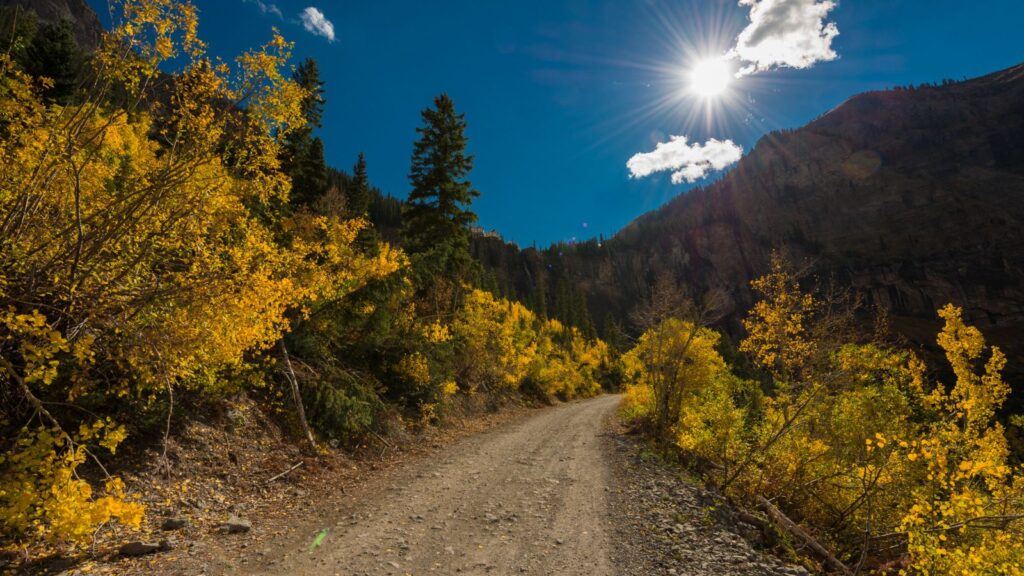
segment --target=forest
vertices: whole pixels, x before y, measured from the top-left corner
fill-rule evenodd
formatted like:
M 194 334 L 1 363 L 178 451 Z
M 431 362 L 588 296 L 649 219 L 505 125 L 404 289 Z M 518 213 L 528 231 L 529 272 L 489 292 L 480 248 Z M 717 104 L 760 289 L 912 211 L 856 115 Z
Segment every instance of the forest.
M 614 286 L 598 287 L 607 253 L 628 248 L 635 228 L 612 238 L 523 250 L 477 228 L 473 166 L 465 116 L 446 93 L 425 104 L 411 147 L 408 197 L 392 197 L 372 185 L 373 161 L 360 153 L 347 172 L 327 165 L 319 130 L 333 87 L 322 82 L 316 59 L 293 60 L 293 44 L 279 33 L 228 63 L 212 58 L 198 32 L 198 11 L 188 1 L 126 0 L 116 3 L 122 14 L 93 52 L 79 46 L 69 25 L 37 22 L 30 11 L 4 6 L 0 82 L 0 536 L 3 553 L 29 564 L 43 557 L 87 557 L 102 534 L 138 534 L 151 513 L 123 474 L 123 454 L 161 453 L 185 422 L 245 396 L 310 457 L 350 450 L 387 435 L 396 418 L 411 430 L 441 428 L 468 413 L 497 411 L 509 404 L 546 406 L 609 393 L 623 394 L 618 414 L 654 451 L 692 472 L 775 539 L 775 551 L 824 573 L 1023 574 L 1024 450 L 1018 437 L 1024 418 L 1011 412 L 1006 356 L 951 302 L 938 303 L 936 354 L 923 355 L 893 331 L 883 310 L 864 305 L 855 292 L 806 273 L 800 253 L 773 250 L 768 271 L 729 296 L 708 282 L 693 282 L 630 254 L 617 259 Z

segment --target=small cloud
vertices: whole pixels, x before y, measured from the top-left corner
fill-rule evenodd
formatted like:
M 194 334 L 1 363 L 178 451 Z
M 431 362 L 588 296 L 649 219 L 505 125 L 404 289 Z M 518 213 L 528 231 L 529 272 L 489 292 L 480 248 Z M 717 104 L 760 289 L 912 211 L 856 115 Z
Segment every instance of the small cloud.
M 324 37 L 330 42 L 334 42 L 335 37 L 334 24 L 327 19 L 322 11 L 315 7 L 306 7 L 300 14 L 300 19 L 305 29 L 312 34 Z
M 283 13 L 276 4 L 269 2 L 265 2 L 262 0 L 243 0 L 244 3 L 255 4 L 263 14 L 271 14 L 283 19 Z
M 832 42 L 839 32 L 835 22 L 826 22 L 827 15 L 836 5 L 835 0 L 739 0 L 740 6 L 750 6 L 749 23 L 737 38 L 735 46 L 727 55 L 746 64 L 737 75 L 747 75 L 780 67 L 807 68 L 820 61 L 834 60 L 838 56 L 832 47 Z
M 658 172 L 672 171 L 671 183 L 678 184 L 684 182 L 691 183 L 706 177 L 710 172 L 721 170 L 741 159 L 743 149 L 730 140 L 711 139 L 703 144 L 689 144 L 687 136 L 672 136 L 668 142 L 657 143 L 654 151 L 634 155 L 627 163 L 632 178 L 642 178 Z

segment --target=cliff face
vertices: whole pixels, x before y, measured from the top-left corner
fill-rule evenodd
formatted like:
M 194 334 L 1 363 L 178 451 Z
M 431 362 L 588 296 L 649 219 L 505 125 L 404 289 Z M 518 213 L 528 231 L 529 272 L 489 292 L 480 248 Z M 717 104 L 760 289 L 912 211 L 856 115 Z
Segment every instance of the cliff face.
M 933 87 L 866 93 L 853 98 L 799 130 L 769 134 L 719 182 L 675 199 L 658 211 L 641 217 L 608 243 L 609 260 L 631 269 L 647 260 L 649 269 L 662 269 L 699 288 L 722 287 L 732 295 L 734 310 L 739 311 L 750 305 L 749 280 L 765 271 L 770 250 L 779 246 L 794 257 L 811 259 L 818 273 L 834 276 L 892 312 L 898 328 L 917 341 L 932 340 L 936 308 L 950 302 L 964 307 L 970 320 L 1009 348 L 1020 366 L 1024 337 L 1024 64 L 979 79 Z M 603 299 L 617 300 L 616 289 L 593 284 L 592 290 L 605 292 Z
M 103 29 L 96 13 L 85 0 L 0 0 L 0 6 L 19 6 L 24 9 L 34 11 L 40 23 L 58 23 L 62 21 L 70 22 L 74 31 L 77 42 L 85 50 L 91 53 L 98 45 Z

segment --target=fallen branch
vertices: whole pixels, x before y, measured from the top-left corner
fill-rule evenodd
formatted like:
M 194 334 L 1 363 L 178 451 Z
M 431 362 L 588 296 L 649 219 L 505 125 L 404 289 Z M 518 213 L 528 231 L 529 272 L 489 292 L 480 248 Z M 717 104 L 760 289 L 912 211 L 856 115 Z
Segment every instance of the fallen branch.
M 759 529 L 763 532 L 768 528 L 768 523 L 762 518 L 736 507 L 735 512 L 736 519 Z
M 818 556 L 822 559 L 829 568 L 847 576 L 852 576 L 850 569 L 837 558 L 826 548 L 818 542 L 798 525 L 790 519 L 780 510 L 763 496 L 758 496 L 758 503 L 765 511 L 774 524 L 799 539 Z
M 264 484 L 266 485 L 271 483 L 278 479 L 283 477 L 302 466 L 305 462 L 301 461 L 292 466 L 286 470 L 274 476 L 267 480 Z
M 376 432 L 371 431 L 372 434 L 385 445 L 390 448 L 393 448 L 392 444 L 387 441 L 386 439 Z

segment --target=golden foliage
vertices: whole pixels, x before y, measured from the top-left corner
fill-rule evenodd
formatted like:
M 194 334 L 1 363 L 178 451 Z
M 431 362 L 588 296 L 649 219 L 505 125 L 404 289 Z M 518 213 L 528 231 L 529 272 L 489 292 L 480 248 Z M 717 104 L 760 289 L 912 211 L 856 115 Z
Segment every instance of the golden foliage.
M 922 362 L 909 353 L 880 344 L 847 342 L 818 328 L 820 304 L 799 288 L 778 258 L 769 274 L 752 284 L 766 298 L 755 306 L 744 323 L 749 335 L 740 348 L 772 376 L 765 393 L 733 376 L 713 348 L 718 336 L 681 321 L 669 321 L 647 332 L 621 361 L 629 381 L 621 412 L 629 418 L 655 418 L 666 413 L 670 424 L 663 433 L 700 462 L 713 463 L 711 478 L 738 500 L 754 503 L 764 495 L 792 513 L 804 526 L 853 564 L 873 555 L 880 562 L 905 552 L 912 574 L 1021 574 L 1024 552 L 1017 544 L 1024 539 L 1024 469 L 1010 467 L 1007 441 L 996 415 L 1011 391 L 1000 375 L 1007 360 L 996 347 L 987 348 L 980 331 L 964 323 L 960 309 L 949 305 L 938 311 L 945 324 L 937 339 L 957 379 L 952 386 L 929 382 Z
M 728 373 L 726 364 L 716 350 L 720 336 L 710 329 L 700 327 L 693 322 L 670 318 L 645 332 L 640 338 L 635 347 L 622 357 L 622 362 L 633 385 L 648 386 L 654 401 L 654 410 L 652 414 L 658 435 L 671 435 L 677 431 L 683 408 L 705 389 L 711 389 L 713 381 L 723 377 Z
M 528 382 L 545 396 L 566 399 L 589 396 L 598 393 L 597 371 L 609 362 L 607 345 L 600 340 L 588 341 L 574 328 L 566 327 L 554 320 L 542 321 L 520 303 L 496 298 L 486 291 L 475 289 L 468 292 L 450 329 L 459 349 L 455 368 L 465 389 L 472 391 L 481 386 L 488 390 L 517 390 Z
M 964 323 L 960 308 L 948 305 L 938 312 L 945 322 L 937 340 L 957 378 L 951 389 L 937 383 L 922 399 L 923 404 L 936 415 L 920 439 L 915 438 L 900 449 L 900 456 L 913 464 L 920 479 L 913 491 L 913 503 L 903 517 L 899 530 L 907 535 L 914 570 L 923 574 L 1024 574 L 1024 550 L 1018 545 L 1024 538 L 1024 467 L 1013 468 L 1008 464 L 1009 450 L 1003 427 L 994 417 L 1011 390 L 1000 375 L 1007 360 L 996 346 L 988 349 L 988 359 L 983 362 L 986 345 L 980 331 Z
M 763 297 L 750 311 L 743 324 L 749 335 L 740 343 L 740 350 L 751 355 L 758 364 L 784 380 L 796 376 L 813 353 L 815 344 L 808 334 L 806 323 L 818 305 L 810 295 L 801 293 L 796 282 L 786 269 L 781 256 L 773 254 L 771 272 L 751 283 L 753 289 Z
M 302 123 L 303 89 L 291 79 L 287 64 L 292 46 L 276 32 L 265 46 L 241 55 L 232 67 L 208 58 L 197 34 L 196 10 L 190 3 L 173 0 L 124 0 L 122 22 L 105 37 L 92 62 L 90 90 L 66 107 L 44 104 L 39 91 L 44 83 L 26 75 L 5 55 L 0 55 L 0 278 L 1 374 L 47 423 L 45 429 L 22 428 L 18 439 L 3 442 L 1 499 L 7 536 L 80 544 L 111 517 L 136 526 L 143 509 L 125 499 L 121 480 L 109 477 L 101 494 L 75 472 L 86 460 L 88 437 L 112 451 L 125 436 L 124 428 L 104 423 L 103 433 L 68 435 L 37 398 L 71 401 L 84 395 L 150 397 L 172 385 L 212 386 L 216 373 L 237 369 L 251 356 L 278 341 L 289 326 L 289 313 L 306 311 L 316 301 L 343 299 L 373 279 L 386 277 L 405 265 L 405 255 L 383 243 L 371 256 L 354 247 L 367 222 L 304 214 L 269 216 L 288 199 L 290 180 L 280 169 L 282 141 Z
M 104 484 L 103 492 L 97 495 L 90 484 L 78 476 L 76 469 L 87 460 L 86 442 L 93 440 L 112 453 L 125 436 L 123 428 L 114 425 L 109 421 L 95 421 L 90 425 L 82 424 L 74 438 L 55 427 L 23 428 L 16 439 L 13 448 L 0 456 L 0 465 L 4 470 L 0 486 L 0 533 L 11 539 L 38 538 L 55 544 L 76 546 L 89 542 L 97 528 L 115 519 L 126 526 L 138 529 L 144 512 L 143 506 L 127 497 L 123 482 L 118 477 L 109 477 Z

